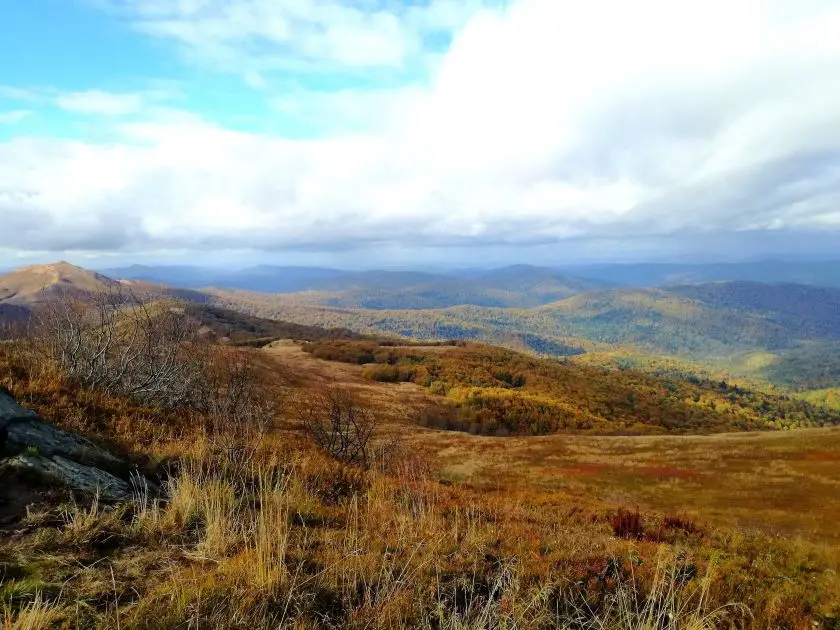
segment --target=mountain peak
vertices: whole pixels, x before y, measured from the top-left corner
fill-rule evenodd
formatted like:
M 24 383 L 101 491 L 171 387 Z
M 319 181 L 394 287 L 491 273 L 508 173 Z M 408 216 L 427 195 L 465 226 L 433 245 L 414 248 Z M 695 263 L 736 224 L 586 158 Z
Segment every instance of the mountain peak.
M 0 277 L 0 303 L 5 301 L 23 304 L 37 302 L 41 293 L 60 287 L 68 288 L 74 291 L 85 292 L 97 291 L 117 282 L 107 277 L 65 261 L 60 261 L 53 263 L 25 266 Z

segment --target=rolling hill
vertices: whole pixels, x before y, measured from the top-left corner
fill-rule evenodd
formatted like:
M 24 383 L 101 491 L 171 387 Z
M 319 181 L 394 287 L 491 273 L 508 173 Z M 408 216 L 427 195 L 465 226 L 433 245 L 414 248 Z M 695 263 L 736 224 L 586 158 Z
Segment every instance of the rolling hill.
M 625 617 L 608 617 L 619 598 L 640 600 L 647 624 L 650 610 L 711 610 L 725 627 L 812 628 L 835 618 L 839 603 L 837 546 L 837 428 L 743 433 L 739 429 L 810 426 L 833 417 L 819 408 L 718 383 L 685 383 L 631 372 L 602 372 L 478 345 L 421 347 L 374 346 L 376 364 L 361 366 L 315 358 L 323 350 L 365 349 L 371 342 L 328 341 L 303 347 L 291 342 L 254 351 L 233 348 L 221 356 L 255 361 L 248 382 L 281 403 L 268 431 L 224 423 L 202 410 L 163 410 L 24 369 L 11 344 L 0 344 L 0 387 L 62 429 L 82 434 L 131 460 L 122 475 L 160 480 L 163 491 L 120 503 L 64 489 L 24 471 L 4 467 L 0 519 L 7 534 L 0 542 L 7 597 L 1 615 L 15 627 L 232 627 L 325 626 L 438 627 L 436 619 L 456 619 L 439 627 L 561 627 L 625 627 Z M 368 471 L 335 460 L 302 431 L 298 408 L 313 408 L 328 421 L 335 407 L 321 407 L 327 383 L 347 394 L 353 413 L 374 419 L 383 454 Z M 46 455 L 30 447 L 3 460 L 4 466 Z M 690 436 L 734 429 L 739 433 Z M 708 625 L 690 618 L 684 627 Z
M 792 284 L 765 284 L 753 282 L 738 281 L 669 287 L 668 292 L 700 302 L 713 308 L 753 314 L 788 330 L 798 330 L 801 335 L 808 338 L 833 339 L 840 338 L 840 289 Z
M 119 283 L 101 274 L 62 261 L 57 263 L 24 267 L 0 277 L 0 303 L 27 307 L 35 304 L 43 299 L 60 291 L 66 291 L 76 294 L 96 291 L 119 285 Z
M 22 316 L 42 301 L 56 295 L 63 294 L 81 298 L 103 291 L 123 291 L 127 295 L 133 295 L 146 299 L 176 299 L 199 303 L 208 303 L 208 296 L 199 292 L 136 280 L 118 280 L 63 261 L 56 263 L 23 267 L 0 277 L 0 314 Z
M 757 283 L 717 283 L 709 285 L 685 285 L 667 289 L 611 289 L 579 294 L 535 308 L 508 308 L 467 305 L 438 309 L 371 309 L 324 306 L 310 294 L 273 295 L 249 292 L 211 291 L 214 303 L 251 314 L 312 325 L 347 328 L 366 334 L 388 334 L 419 339 L 457 339 L 478 340 L 518 349 L 563 357 L 588 352 L 628 352 L 640 357 L 669 356 L 681 359 L 680 372 L 693 365 L 698 369 L 724 370 L 732 374 L 800 388 L 811 384 L 827 388 L 840 382 L 840 370 L 830 354 L 840 336 L 836 305 L 838 290 L 798 285 L 765 285 Z M 763 353 L 763 361 L 743 360 L 757 352 Z M 635 363 L 643 368 L 645 359 Z M 811 374 L 799 379 L 796 374 Z
M 363 308 L 375 310 L 409 309 L 414 310 L 444 308 L 461 305 L 528 308 L 541 305 L 584 292 L 601 288 L 604 284 L 577 278 L 564 276 L 547 268 L 516 266 L 492 271 L 475 278 L 467 279 L 442 275 L 412 274 L 401 272 L 367 272 L 342 278 L 322 286 L 326 294 L 314 293 L 308 298 L 313 304 L 343 308 Z
M 714 356 L 760 348 L 772 350 L 795 347 L 801 340 L 840 339 L 840 319 L 833 307 L 836 291 L 792 285 L 752 285 L 749 291 L 760 294 L 765 290 L 772 296 L 748 309 L 719 299 L 704 301 L 704 292 L 719 290 L 717 286 L 680 287 L 674 290 L 652 289 L 614 289 L 581 294 L 535 308 L 506 308 L 459 306 L 441 309 L 371 309 L 323 306 L 312 300 L 310 294 L 273 295 L 247 292 L 208 291 L 218 303 L 266 316 L 303 323 L 338 325 L 366 332 L 378 331 L 418 338 L 488 338 L 514 334 L 527 334 L 547 338 L 584 341 L 597 345 L 627 345 L 653 352 L 703 356 Z
M 195 319 L 204 334 L 210 334 L 217 339 L 229 339 L 233 344 L 259 346 L 278 339 L 291 339 L 309 341 L 336 340 L 365 340 L 371 337 L 342 328 L 324 328 L 256 317 L 232 310 L 205 304 L 189 304 L 186 308 L 187 314 Z
M 297 293 L 310 304 L 340 308 L 361 308 L 377 310 L 409 309 L 416 310 L 443 308 L 459 305 L 473 305 L 493 307 L 531 307 L 545 304 L 583 292 L 604 288 L 608 283 L 569 276 L 548 268 L 522 265 L 477 272 L 466 277 L 456 274 L 432 273 L 413 271 L 378 270 L 354 272 L 323 268 L 259 266 L 232 272 L 186 267 L 154 267 L 136 266 L 106 271 L 110 277 L 151 282 L 196 289 L 212 288 L 270 293 Z
M 429 426 L 500 436 L 515 434 L 538 435 L 566 432 L 588 432 L 600 434 L 708 433 L 840 424 L 840 413 L 784 396 L 752 391 L 722 382 L 695 378 L 688 380 L 655 377 L 633 370 L 609 371 L 547 359 L 541 359 L 498 347 L 462 342 L 448 346 L 395 348 L 368 341 L 346 341 L 322 340 L 306 347 L 316 358 L 368 365 L 363 373 L 371 380 L 382 382 L 411 382 L 427 387 L 448 404 L 426 410 L 420 421 Z
M 333 335 L 341 339 L 354 335 L 386 335 L 423 340 L 458 339 L 480 341 L 549 356 L 574 356 L 586 353 L 604 358 L 586 362 L 616 367 L 630 366 L 662 373 L 663 359 L 674 358 L 674 374 L 697 372 L 726 374 L 775 383 L 800 390 L 832 388 L 840 384 L 840 289 L 793 284 L 766 284 L 744 281 L 678 285 L 661 288 L 604 288 L 600 282 L 565 276 L 546 268 L 523 266 L 472 272 L 469 277 L 399 271 L 347 272 L 303 267 L 306 286 L 319 286 L 322 290 L 276 293 L 208 288 L 201 291 L 166 286 L 142 280 L 118 280 L 65 263 L 25 268 L 0 277 L 0 317 L 7 321 L 21 318 L 44 294 L 65 290 L 78 295 L 104 288 L 125 288 L 149 299 L 180 299 L 206 307 L 199 317 L 222 337 L 234 311 L 244 320 L 236 323 L 252 330 L 249 339 L 288 337 L 284 330 L 301 334 L 305 327 L 336 329 Z M 267 278 L 277 277 L 278 268 L 264 267 L 248 271 Z M 279 320 L 279 325 L 267 325 L 266 320 Z

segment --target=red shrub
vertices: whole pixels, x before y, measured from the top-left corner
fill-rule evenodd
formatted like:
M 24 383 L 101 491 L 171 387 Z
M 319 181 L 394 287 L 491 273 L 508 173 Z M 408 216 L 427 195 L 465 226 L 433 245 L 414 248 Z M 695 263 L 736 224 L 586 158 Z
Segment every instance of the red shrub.
M 634 512 L 623 509 L 619 509 L 612 519 L 613 530 L 616 537 L 628 539 L 636 539 L 640 540 L 644 537 L 645 531 L 641 516 L 638 509 Z

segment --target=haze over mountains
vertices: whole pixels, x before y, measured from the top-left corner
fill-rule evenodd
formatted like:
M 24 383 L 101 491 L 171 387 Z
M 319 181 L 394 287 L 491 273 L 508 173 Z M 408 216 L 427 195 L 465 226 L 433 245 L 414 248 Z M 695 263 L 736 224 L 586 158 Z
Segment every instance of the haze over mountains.
M 520 264 L 493 269 L 464 268 L 440 271 L 388 270 L 352 271 L 323 267 L 261 265 L 235 270 L 216 269 L 208 267 L 139 265 L 101 269 L 101 273 L 111 277 L 150 281 L 177 287 L 196 288 L 211 287 L 280 293 L 310 290 L 318 291 L 345 290 L 349 288 L 403 289 L 408 285 L 445 284 L 467 281 L 473 286 L 517 291 L 527 287 L 535 288 L 542 284 L 555 284 L 557 299 L 585 290 L 608 286 L 653 287 L 679 284 L 742 280 L 767 283 L 792 283 L 840 287 L 840 261 L 769 261 L 760 262 L 722 263 L 709 264 L 641 263 L 585 265 L 552 268 Z M 552 295 L 552 290 L 546 290 L 546 296 Z
M 603 281 L 578 278 L 548 268 L 520 265 L 491 270 L 456 271 L 444 273 L 407 270 L 384 270 L 352 271 L 314 267 L 257 266 L 237 271 L 222 271 L 196 267 L 156 267 L 135 265 L 125 268 L 105 269 L 103 273 L 115 277 L 153 282 L 196 289 L 210 287 L 276 293 L 311 291 L 330 293 L 342 292 L 342 296 L 333 302 L 333 306 L 372 308 L 437 308 L 462 304 L 475 304 L 487 306 L 525 306 L 546 303 L 585 291 L 610 285 Z

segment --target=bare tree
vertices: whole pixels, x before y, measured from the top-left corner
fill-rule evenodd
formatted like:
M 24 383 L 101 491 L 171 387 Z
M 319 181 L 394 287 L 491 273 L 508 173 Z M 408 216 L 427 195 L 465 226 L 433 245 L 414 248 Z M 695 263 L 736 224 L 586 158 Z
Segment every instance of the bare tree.
M 208 424 L 207 428 L 217 446 L 224 450 L 229 460 L 245 462 L 250 460 L 275 416 L 276 410 L 275 396 L 267 388 L 265 379 L 259 374 L 254 358 L 255 350 L 215 345 L 197 346 L 204 367 L 203 378 L 195 392 L 194 408 L 201 413 Z
M 146 302 L 117 286 L 94 294 L 76 295 L 64 292 L 45 299 L 35 315 L 28 339 L 30 354 L 56 364 L 75 384 L 120 396 L 128 396 L 147 404 L 169 409 L 182 408 L 196 413 L 192 418 L 206 429 L 211 445 L 226 462 L 244 469 L 250 464 L 275 413 L 274 397 L 254 360 L 256 351 L 219 345 L 198 339 L 198 324 L 180 305 L 171 301 Z
M 159 302 L 149 305 L 118 285 L 95 293 L 80 295 L 63 292 L 45 298 L 33 314 L 31 337 L 39 350 L 57 363 L 70 380 L 83 386 L 117 395 L 130 396 L 145 403 L 171 408 L 187 403 L 201 377 L 201 363 L 190 356 L 189 343 L 193 338 L 193 327 L 182 309 L 173 303 Z
M 310 401 L 299 409 L 300 417 L 305 430 L 319 448 L 330 456 L 344 463 L 369 467 L 373 462 L 374 453 L 373 444 L 380 423 L 375 411 L 364 406 L 346 389 L 331 387 L 320 392 Z

